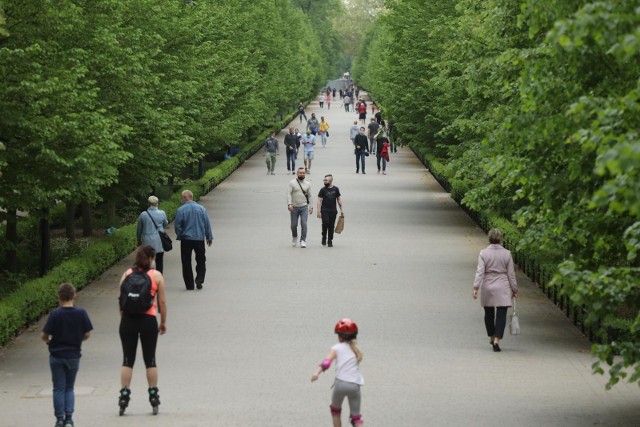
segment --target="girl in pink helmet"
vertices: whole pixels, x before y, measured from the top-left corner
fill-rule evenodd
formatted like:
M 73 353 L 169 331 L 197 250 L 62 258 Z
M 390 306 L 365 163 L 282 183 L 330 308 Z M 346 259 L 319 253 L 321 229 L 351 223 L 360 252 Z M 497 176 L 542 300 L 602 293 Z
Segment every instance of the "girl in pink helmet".
M 349 404 L 351 425 L 361 427 L 365 425 L 360 412 L 361 398 L 360 387 L 365 384 L 359 369 L 359 364 L 362 359 L 362 353 L 356 344 L 356 338 L 358 331 L 357 325 L 350 319 L 342 319 L 335 325 L 335 333 L 338 334 L 339 343 L 331 347 L 331 351 L 327 357 L 319 366 L 311 378 L 312 382 L 317 380 L 320 374 L 330 367 L 334 359 L 336 360 L 336 376 L 334 384 L 330 408 L 334 427 L 341 427 L 341 420 L 340 415 L 344 398 L 348 398 Z

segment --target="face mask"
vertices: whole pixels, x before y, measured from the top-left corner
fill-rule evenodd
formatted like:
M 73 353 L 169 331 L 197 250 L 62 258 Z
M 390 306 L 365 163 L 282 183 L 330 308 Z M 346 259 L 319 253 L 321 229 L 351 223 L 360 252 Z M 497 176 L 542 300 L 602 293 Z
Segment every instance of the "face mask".
M 331 184 L 332 183 L 326 182 L 324 184 L 325 187 L 329 187 Z
M 303 181 L 305 178 L 305 176 L 298 176 L 298 180 Z

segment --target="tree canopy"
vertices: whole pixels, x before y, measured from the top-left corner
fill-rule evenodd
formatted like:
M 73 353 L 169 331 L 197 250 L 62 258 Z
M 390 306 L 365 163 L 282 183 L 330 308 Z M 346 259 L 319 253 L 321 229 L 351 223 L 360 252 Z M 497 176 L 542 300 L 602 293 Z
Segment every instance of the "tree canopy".
M 175 173 L 192 160 L 223 149 L 225 144 L 241 144 L 249 129 L 270 124 L 277 112 L 289 111 L 300 99 L 311 97 L 329 76 L 336 43 L 322 44 L 324 38 L 335 39 L 335 31 L 327 24 L 330 14 L 324 10 L 337 0 L 316 2 L 309 14 L 291 6 L 299 1 L 249 1 L 185 2 L 162 0 L 114 1 L 46 0 L 38 4 L 4 0 L 0 16 L 7 17 L 0 37 L 2 109 L 0 137 L 9 149 L 1 156 L 5 164 L 1 205 L 29 210 L 69 196 L 94 198 L 104 188 L 121 186 L 128 193 Z
M 105 201 L 120 205 L 149 194 L 156 185 L 182 173 L 185 168 L 206 157 L 221 158 L 228 146 L 242 146 L 260 131 L 274 124 L 276 115 L 292 112 L 299 101 L 311 99 L 336 71 L 340 42 L 332 20 L 342 9 L 339 0 L 313 1 L 306 10 L 298 0 L 226 0 L 189 2 L 174 0 L 44 0 L 36 2 L 1 0 L 0 11 L 0 149 L 0 205 L 9 217 L 18 210 L 37 216 L 59 202 L 90 203 Z M 11 242 L 3 241 L 2 246 L 11 247 Z
M 465 191 L 463 202 L 476 210 L 495 213 L 511 220 L 524 231 L 519 247 L 543 252 L 557 264 L 555 282 L 588 313 L 587 321 L 617 331 L 608 341 L 593 348 L 600 360 L 611 366 L 609 386 L 624 378 L 632 382 L 640 380 L 640 140 L 637 133 L 640 128 L 640 2 L 566 0 L 549 4 L 535 0 L 465 0 L 451 1 L 387 0 L 385 13 L 379 17 L 369 32 L 354 62 L 353 79 L 367 88 L 386 113 L 395 120 L 403 141 L 429 150 L 430 155 L 447 165 L 452 183 Z M 596 372 L 604 372 L 598 362 L 594 367 Z

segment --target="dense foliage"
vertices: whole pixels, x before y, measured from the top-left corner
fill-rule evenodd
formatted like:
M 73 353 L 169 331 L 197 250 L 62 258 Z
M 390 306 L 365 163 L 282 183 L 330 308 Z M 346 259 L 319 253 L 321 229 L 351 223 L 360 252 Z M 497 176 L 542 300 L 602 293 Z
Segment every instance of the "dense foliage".
M 275 122 L 275 118 L 292 111 L 300 100 L 310 99 L 325 82 L 334 75 L 340 43 L 331 19 L 341 12 L 339 0 L 313 0 L 313 8 L 304 8 L 300 0 L 200 0 L 196 2 L 177 0 L 43 0 L 39 1 L 1 0 L 0 5 L 0 94 L 0 188 L 0 221 L 6 221 L 7 233 L 0 233 L 0 247 L 7 253 L 16 252 L 16 211 L 28 212 L 32 217 L 47 216 L 50 208 L 61 203 L 71 205 L 107 202 L 113 207 L 144 199 L 159 183 L 180 175 L 189 166 L 206 157 L 221 159 L 228 146 L 241 146 Z M 16 267 L 8 260 L 4 268 Z
M 430 0 L 387 0 L 386 10 L 369 32 L 354 64 L 354 79 L 369 90 L 389 116 L 394 118 L 403 141 L 430 152 L 431 156 L 447 166 L 451 183 L 464 190 L 464 203 L 476 210 L 501 215 L 513 221 L 523 232 L 518 246 L 542 251 L 558 266 L 555 283 L 588 313 L 587 321 L 610 329 L 609 341 L 593 348 L 600 361 L 611 366 L 609 387 L 625 377 L 630 383 L 640 380 L 640 102 L 640 1 L 604 1 L 564 0 L 551 3 L 535 0 Z M 594 364 L 595 372 L 603 372 L 600 363 Z

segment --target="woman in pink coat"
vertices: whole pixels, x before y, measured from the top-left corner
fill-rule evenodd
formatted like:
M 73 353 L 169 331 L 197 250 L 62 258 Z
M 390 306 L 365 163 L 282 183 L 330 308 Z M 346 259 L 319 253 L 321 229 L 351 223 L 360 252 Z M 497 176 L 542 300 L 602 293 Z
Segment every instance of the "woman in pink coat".
M 507 310 L 512 304 L 512 299 L 516 299 L 518 290 L 515 273 L 513 260 L 510 252 L 502 246 L 502 232 L 497 229 L 491 229 L 488 234 L 490 245 L 481 251 L 479 255 L 477 269 L 473 286 L 473 298 L 477 300 L 479 288 L 482 291 L 480 300 L 485 312 L 484 318 L 487 334 L 490 338 L 490 342 L 495 352 L 501 351 L 499 343 L 503 336 L 506 324 Z

